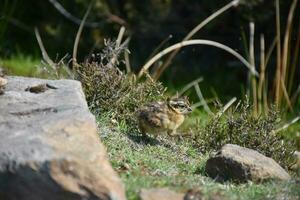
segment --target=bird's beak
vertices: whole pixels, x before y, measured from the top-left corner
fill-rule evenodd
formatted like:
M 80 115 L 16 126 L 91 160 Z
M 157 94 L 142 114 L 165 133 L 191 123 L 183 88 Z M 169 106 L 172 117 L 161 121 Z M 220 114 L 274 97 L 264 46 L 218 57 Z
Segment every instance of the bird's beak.
M 187 110 L 186 114 L 187 112 L 187 114 L 192 112 L 192 108 L 189 107 Z

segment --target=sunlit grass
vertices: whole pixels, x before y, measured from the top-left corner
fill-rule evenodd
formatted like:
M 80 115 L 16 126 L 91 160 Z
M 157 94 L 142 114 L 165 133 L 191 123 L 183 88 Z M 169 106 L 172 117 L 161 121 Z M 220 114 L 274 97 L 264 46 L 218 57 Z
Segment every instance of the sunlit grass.
M 119 174 L 125 186 L 128 200 L 138 199 L 138 192 L 144 188 L 159 188 L 166 187 L 178 192 L 185 192 L 189 189 L 194 188 L 200 189 L 207 200 L 213 195 L 218 193 L 224 200 L 239 199 L 296 199 L 300 197 L 300 192 L 296 181 L 286 182 L 270 182 L 262 184 L 255 184 L 251 182 L 244 184 L 234 184 L 229 182 L 222 184 L 218 183 L 206 176 L 204 167 L 210 153 L 201 154 L 198 148 L 197 148 L 187 141 L 168 137 L 163 137 L 157 141 L 154 139 L 146 139 L 136 134 L 131 132 L 129 127 L 124 123 L 113 124 L 109 118 L 104 115 L 97 119 L 100 124 L 99 128 L 99 132 L 101 139 L 107 148 L 108 154 L 113 167 Z
M 35 58 L 31 56 L 26 56 L 22 54 L 18 54 L 9 58 L 0 58 L 0 66 L 6 70 L 9 75 L 26 76 L 31 77 L 36 76 L 39 70 L 40 63 L 41 63 L 40 59 Z

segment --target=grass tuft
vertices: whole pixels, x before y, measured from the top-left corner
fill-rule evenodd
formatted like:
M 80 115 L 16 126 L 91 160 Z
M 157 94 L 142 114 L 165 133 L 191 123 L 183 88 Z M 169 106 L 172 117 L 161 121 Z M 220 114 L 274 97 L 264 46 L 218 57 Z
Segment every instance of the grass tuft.
M 194 127 L 191 131 L 196 141 L 196 145 L 200 148 L 202 152 L 215 151 L 220 149 L 224 145 L 229 143 L 238 145 L 256 150 L 265 155 L 274 159 L 281 165 L 288 168 L 293 163 L 292 155 L 297 146 L 293 140 L 287 140 L 284 136 L 282 132 L 276 132 L 277 129 L 281 122 L 279 113 L 275 108 L 271 109 L 264 115 L 256 116 L 252 114 L 252 108 L 247 100 L 244 102 L 239 104 L 229 112 L 222 115 L 221 117 L 217 115 L 212 117 L 208 121 L 204 127 L 200 125 Z
M 110 117 L 118 121 L 125 121 L 127 125 L 133 128 L 136 128 L 135 110 L 142 105 L 164 98 L 165 89 L 162 84 L 153 80 L 150 76 L 146 76 L 144 80 L 137 81 L 137 80 L 134 74 L 126 74 L 119 70 L 117 66 L 119 63 L 116 58 L 126 49 L 120 49 L 120 47 L 116 47 L 114 42 L 106 42 L 106 47 L 100 55 L 99 53 L 99 61 L 94 61 L 90 63 L 85 63 L 75 66 L 77 79 L 81 81 L 86 97 L 86 98 L 91 110 L 97 115 L 105 113 L 109 113 Z M 114 60 L 114 62 L 110 61 Z

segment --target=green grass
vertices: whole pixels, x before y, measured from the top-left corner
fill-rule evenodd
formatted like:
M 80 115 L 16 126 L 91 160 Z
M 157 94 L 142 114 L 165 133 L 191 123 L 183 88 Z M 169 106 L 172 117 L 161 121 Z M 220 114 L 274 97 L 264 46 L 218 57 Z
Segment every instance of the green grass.
M 39 67 L 41 64 L 41 60 L 30 56 L 26 56 L 22 54 L 18 54 L 9 58 L 0 58 L 0 66 L 4 68 L 8 73 L 10 75 L 25 76 L 32 77 L 38 75 L 40 67 L 39 69 Z
M 141 188 L 155 188 L 166 187 L 179 192 L 185 192 L 189 189 L 194 188 L 200 188 L 207 200 L 213 194 L 219 194 L 225 199 L 300 199 L 300 194 L 299 185 L 293 181 L 277 183 L 273 182 L 258 185 L 251 183 L 237 185 L 230 183 L 220 184 L 205 176 L 204 167 L 209 154 L 203 154 L 186 140 L 178 140 L 178 138 L 163 137 L 156 140 L 153 138 L 146 138 L 141 136 L 136 133 L 131 133 L 129 127 L 124 123 L 111 122 L 108 117 L 102 116 L 97 120 L 101 125 L 99 131 L 101 139 L 107 148 L 108 154 L 113 167 L 119 174 L 125 186 L 128 200 L 138 199 L 138 193 Z

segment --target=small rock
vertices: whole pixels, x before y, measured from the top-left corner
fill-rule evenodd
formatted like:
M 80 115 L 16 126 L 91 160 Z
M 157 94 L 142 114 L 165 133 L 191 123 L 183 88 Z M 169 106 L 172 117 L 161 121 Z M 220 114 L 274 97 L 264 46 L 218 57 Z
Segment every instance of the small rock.
M 289 180 L 290 178 L 289 174 L 277 163 L 272 159 L 265 156 L 254 150 L 242 147 L 232 144 L 225 144 L 217 154 L 208 159 L 205 169 L 208 175 L 213 178 L 219 181 L 223 181 L 232 180 L 238 182 L 244 182 L 249 181 L 260 182 L 268 180 Z
M 184 195 L 183 193 L 179 193 L 172 191 L 167 188 L 161 188 L 155 189 L 157 188 L 153 188 L 151 189 L 142 189 L 139 194 L 139 198 L 142 200 L 182 200 L 184 199 Z

